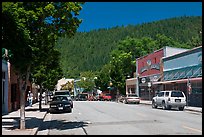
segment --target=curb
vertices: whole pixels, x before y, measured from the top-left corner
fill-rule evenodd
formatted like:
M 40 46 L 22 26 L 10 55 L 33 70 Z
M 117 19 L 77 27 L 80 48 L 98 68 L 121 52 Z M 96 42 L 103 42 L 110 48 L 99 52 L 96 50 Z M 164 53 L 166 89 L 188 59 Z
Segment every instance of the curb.
M 35 128 L 34 128 L 31 134 L 32 135 L 37 135 L 39 128 L 39 127 Z M 42 123 L 47 114 L 47 112 L 46 112 L 42 119 Z
M 196 112 L 202 113 L 202 110 L 197 110 L 188 108 L 184 108 L 184 110 Z M 140 104 L 148 105 L 152 105 L 151 104 L 142 102 L 142 104 L 140 101 Z
M 38 131 L 38 127 L 36 128 L 34 128 L 31 133 L 31 135 L 36 135 Z
M 189 111 L 197 112 L 202 113 L 202 110 L 193 110 L 188 108 L 184 108 L 184 110 Z

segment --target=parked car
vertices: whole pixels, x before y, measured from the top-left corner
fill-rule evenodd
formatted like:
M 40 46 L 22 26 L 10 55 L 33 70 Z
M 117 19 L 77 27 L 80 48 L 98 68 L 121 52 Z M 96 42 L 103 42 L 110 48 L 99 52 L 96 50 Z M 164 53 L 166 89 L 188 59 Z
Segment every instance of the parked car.
M 76 101 L 87 101 L 88 99 L 88 93 L 81 93 L 76 96 Z
M 107 93 L 109 94 L 103 94 L 102 98 L 104 99 L 102 100 L 109 101 L 112 99 L 111 94 Z
M 88 96 L 88 101 L 97 101 L 97 96 L 91 95 Z
M 96 95 L 96 100 L 99 101 L 103 101 L 103 94 L 98 94 L 100 95 Z
M 140 102 L 140 97 L 137 96 L 139 95 L 133 94 L 127 94 L 124 98 L 123 103 L 128 104 L 128 103 L 132 103 L 139 104 Z
M 119 102 L 123 103 L 125 98 L 125 95 L 119 95 L 118 99 L 118 103 Z
M 181 91 L 173 90 L 169 91 L 160 91 L 154 98 L 153 96 L 152 103 L 152 108 L 158 108 L 156 107 L 160 106 L 164 109 L 170 109 L 174 107 L 175 109 L 175 107 L 182 111 L 186 105 L 186 98 L 185 94 Z
M 67 112 L 71 113 L 72 111 L 71 103 L 68 98 L 67 96 L 61 95 L 55 95 L 52 100 L 52 101 L 49 102 L 49 111 L 50 113 L 57 112 Z
M 59 90 L 54 92 L 54 96 L 58 95 L 67 96 L 70 102 L 71 102 L 71 106 L 73 109 L 73 100 L 70 94 L 69 90 Z

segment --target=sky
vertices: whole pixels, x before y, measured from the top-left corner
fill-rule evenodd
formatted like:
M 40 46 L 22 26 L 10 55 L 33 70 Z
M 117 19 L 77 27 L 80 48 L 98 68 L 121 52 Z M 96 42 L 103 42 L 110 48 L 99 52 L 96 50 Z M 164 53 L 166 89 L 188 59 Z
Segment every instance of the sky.
M 83 20 L 79 27 L 77 31 L 78 32 L 88 32 L 92 30 L 104 29 L 108 29 L 114 27 L 119 26 L 136 25 L 144 23 L 148 23 L 154 21 L 171 18 L 175 17 L 186 16 L 202 16 L 202 2 L 86 2 L 83 6 L 82 4 L 82 9 L 78 18 Z

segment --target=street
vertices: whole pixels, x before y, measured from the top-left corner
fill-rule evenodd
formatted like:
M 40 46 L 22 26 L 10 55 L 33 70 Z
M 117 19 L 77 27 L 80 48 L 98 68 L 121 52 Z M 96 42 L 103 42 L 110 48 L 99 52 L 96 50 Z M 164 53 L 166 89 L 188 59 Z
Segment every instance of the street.
M 62 113 L 52 114 L 48 113 L 45 118 L 41 126 L 38 131 L 37 135 L 202 135 L 202 113 L 199 113 L 187 111 L 178 111 L 177 109 L 167 110 L 163 110 L 160 108 L 156 109 L 152 109 L 151 105 L 137 104 L 126 104 L 107 101 L 74 101 L 74 107 L 72 113 Z

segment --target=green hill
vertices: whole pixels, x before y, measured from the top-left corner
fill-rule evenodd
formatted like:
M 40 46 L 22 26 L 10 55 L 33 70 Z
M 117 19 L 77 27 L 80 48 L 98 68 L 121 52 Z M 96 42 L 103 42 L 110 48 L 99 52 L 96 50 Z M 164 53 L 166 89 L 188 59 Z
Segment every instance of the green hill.
M 77 32 L 74 37 L 70 38 L 65 37 L 58 40 L 56 47 L 60 50 L 61 54 L 61 66 L 63 70 L 65 77 L 73 78 L 77 78 L 81 72 L 90 70 L 95 71 L 100 70 L 103 65 L 109 62 L 110 57 L 109 55 L 112 50 L 116 48 L 118 42 L 126 38 L 127 36 L 136 38 L 149 37 L 154 38 L 158 34 L 163 34 L 174 39 L 175 40 L 181 43 L 189 43 L 192 39 L 197 38 L 202 42 L 200 31 L 202 30 L 202 16 L 197 17 L 193 16 L 189 17 L 185 16 L 184 17 L 180 17 L 162 20 L 149 23 L 145 23 L 140 25 L 131 25 L 124 27 L 116 27 L 108 29 L 103 29 L 95 30 L 88 32 Z

